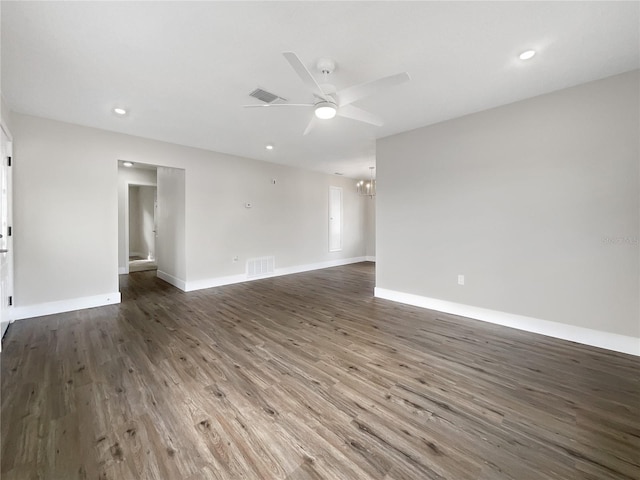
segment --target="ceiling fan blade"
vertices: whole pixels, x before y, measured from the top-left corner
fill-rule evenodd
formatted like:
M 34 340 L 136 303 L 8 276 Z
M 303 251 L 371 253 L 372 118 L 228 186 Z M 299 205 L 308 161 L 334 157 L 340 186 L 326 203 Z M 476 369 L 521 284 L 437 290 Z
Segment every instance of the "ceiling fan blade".
M 373 114 L 352 105 L 340 106 L 337 112 L 337 115 L 343 117 L 367 123 L 373 125 L 378 126 L 382 126 L 384 123 L 381 118 Z
M 315 95 L 320 98 L 327 100 L 327 96 L 322 90 L 317 82 L 308 70 L 294 52 L 284 52 L 283 55 L 310 91 Z
M 313 128 L 315 127 L 316 123 L 316 119 L 315 115 L 313 115 L 303 134 L 304 135 L 308 135 Z
M 313 107 L 316 105 L 312 104 L 294 104 L 284 103 L 280 103 L 278 104 L 257 104 L 243 105 L 243 108 L 253 108 L 274 107 Z
M 381 89 L 386 88 L 400 84 L 410 80 L 410 78 L 407 72 L 401 73 L 382 78 L 343 89 L 337 93 L 340 107 L 347 105 L 372 94 Z

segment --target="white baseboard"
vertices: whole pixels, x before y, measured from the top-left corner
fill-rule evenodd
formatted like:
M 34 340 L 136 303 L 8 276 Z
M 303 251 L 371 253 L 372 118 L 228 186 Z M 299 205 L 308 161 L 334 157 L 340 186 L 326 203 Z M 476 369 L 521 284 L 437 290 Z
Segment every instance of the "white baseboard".
M 119 267 L 118 269 L 118 273 L 119 275 L 124 274 L 128 274 L 128 268 L 126 267 Z
M 366 256 L 365 259 L 365 261 L 370 262 L 374 262 L 376 261 L 376 257 L 374 256 Z
M 236 275 L 232 275 L 186 282 L 185 291 L 192 291 L 239 283 L 265 278 L 268 276 L 262 276 L 258 277 L 248 278 L 246 274 L 238 274 Z M 274 275 L 267 275 L 270 276 Z
M 191 291 L 238 283 L 285 275 L 293 274 L 333 267 L 338 266 L 366 261 L 366 257 L 362 256 L 328 261 L 282 268 L 276 268 L 274 273 L 257 277 L 248 278 L 245 273 L 241 274 L 191 281 L 186 282 L 186 286 L 185 291 Z
M 186 282 L 163 271 L 157 269 L 157 277 L 186 292 Z
M 456 303 L 392 290 L 376 287 L 373 292 L 376 297 L 451 314 L 470 318 L 517 329 L 584 344 L 633 355 L 640 356 L 640 338 L 586 328 L 524 316 Z
M 120 303 L 122 298 L 119 291 L 106 294 L 83 297 L 71 299 L 24 306 L 16 306 L 9 310 L 9 314 L 12 321 L 78 310 Z

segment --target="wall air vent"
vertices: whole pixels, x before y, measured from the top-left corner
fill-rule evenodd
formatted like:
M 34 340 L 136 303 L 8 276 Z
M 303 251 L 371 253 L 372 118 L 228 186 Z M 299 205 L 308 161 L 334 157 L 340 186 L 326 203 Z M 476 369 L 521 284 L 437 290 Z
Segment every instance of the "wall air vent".
M 248 95 L 253 97 L 263 102 L 268 103 L 272 103 L 278 100 L 286 100 L 284 98 L 264 90 L 260 88 L 257 88 Z
M 270 256 L 268 257 L 263 257 L 248 259 L 246 264 L 247 270 L 247 278 L 253 278 L 265 276 L 275 273 L 275 257 Z

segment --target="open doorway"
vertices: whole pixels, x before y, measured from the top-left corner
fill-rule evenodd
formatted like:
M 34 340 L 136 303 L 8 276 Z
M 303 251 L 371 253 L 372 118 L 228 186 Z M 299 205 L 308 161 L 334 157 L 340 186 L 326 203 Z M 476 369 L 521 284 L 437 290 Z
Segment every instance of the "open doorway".
M 157 167 L 153 165 L 120 161 L 118 163 L 118 251 L 118 274 L 127 274 L 131 272 L 157 269 L 156 236 L 157 226 Z
M 157 186 L 129 184 L 128 198 L 129 202 L 129 259 L 129 272 L 157 270 L 156 253 L 157 209 Z
M 144 270 L 155 270 L 157 277 L 183 290 L 186 288 L 185 215 L 186 171 L 181 169 L 118 160 L 118 274 L 123 275 Z M 127 282 L 126 278 L 122 277 L 119 282 Z

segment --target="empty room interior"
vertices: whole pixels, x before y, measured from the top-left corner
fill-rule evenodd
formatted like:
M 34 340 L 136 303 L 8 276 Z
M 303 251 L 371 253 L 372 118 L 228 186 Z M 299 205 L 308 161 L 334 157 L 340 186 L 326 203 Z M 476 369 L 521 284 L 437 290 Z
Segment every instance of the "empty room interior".
M 1 423 L 1 480 L 357 480 L 640 480 L 640 2 L 517 2 L 397 1 L 41 2 L 1 1 L 0 325 Z

